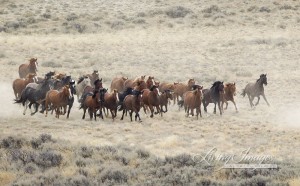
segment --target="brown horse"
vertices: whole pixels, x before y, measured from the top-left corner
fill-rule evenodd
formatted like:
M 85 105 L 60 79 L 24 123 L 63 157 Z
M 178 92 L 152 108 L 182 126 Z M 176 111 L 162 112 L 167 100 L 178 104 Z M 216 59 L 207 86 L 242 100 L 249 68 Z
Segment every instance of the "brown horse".
M 179 98 L 180 96 L 183 100 L 183 94 L 188 91 L 192 90 L 192 86 L 195 85 L 195 80 L 193 79 L 189 79 L 187 83 L 188 84 L 180 83 L 174 83 L 174 105 L 177 99 L 178 102 Z
M 236 104 L 234 100 L 234 96 L 236 96 L 236 84 L 234 83 L 227 83 L 226 85 L 225 83 L 224 89 L 224 93 L 223 95 L 221 108 L 224 110 L 223 106 L 224 104 L 225 103 L 226 103 L 226 107 L 225 110 L 227 109 L 228 105 L 228 101 L 234 102 L 233 103 L 235 107 L 237 113 L 238 111 Z
M 116 117 L 117 113 L 117 108 L 119 101 L 119 97 L 118 92 L 115 88 L 112 93 L 105 93 L 104 98 L 104 107 L 110 110 L 112 117 L 113 121 L 115 117 Z
M 191 115 L 194 116 L 194 109 L 196 109 L 196 115 L 198 120 L 199 113 L 201 118 L 202 117 L 201 110 L 202 96 L 203 98 L 202 90 L 203 86 L 197 86 L 195 90 L 191 91 L 187 91 L 184 95 L 184 99 L 183 101 L 185 112 L 188 114 L 186 115 L 188 118 L 189 114 L 189 110 L 191 110 Z
M 133 80 L 134 79 L 127 79 L 124 83 L 124 89 L 129 88 L 129 87 L 132 88 L 136 87 L 138 84 L 138 83 L 144 81 L 145 83 L 145 76 L 146 78 L 145 74 L 144 76 L 139 77 Z
M 256 107 L 259 103 L 260 99 L 260 95 L 262 95 L 264 99 L 268 106 L 270 106 L 270 105 L 267 100 L 264 91 L 264 86 L 262 85 L 267 85 L 267 74 L 261 74 L 259 79 L 254 83 L 248 83 L 243 91 L 242 95 L 245 96 L 247 93 L 248 99 L 249 97 L 250 106 L 253 107 L 254 107 L 253 100 L 256 96 L 258 99 L 255 105 Z
M 135 120 L 136 122 L 138 117 L 140 122 L 141 120 L 139 113 L 141 106 L 141 99 L 143 91 L 138 91 L 134 90 L 132 95 L 127 95 L 124 100 L 123 103 L 123 111 L 122 115 L 121 120 L 123 120 L 124 116 L 125 113 L 129 111 L 129 113 L 131 121 L 133 121 L 132 118 L 132 113 L 135 112 Z
M 149 89 L 154 85 L 155 85 L 154 77 L 153 76 L 149 76 L 147 80 L 146 81 L 147 88 Z
M 129 78 L 123 77 L 117 77 L 113 79 L 111 83 L 110 89 L 111 93 L 115 88 L 118 92 L 123 92 L 125 89 L 125 84 L 124 86 L 125 81 Z
M 169 99 L 172 100 L 173 100 L 173 92 L 170 90 L 164 90 L 159 97 L 160 105 L 161 112 L 162 112 L 166 113 L 168 110 L 167 106 L 168 106 Z M 166 109 L 164 112 L 163 107 L 164 106 L 165 106 L 165 110 Z
M 134 90 L 141 91 L 147 88 L 147 85 L 145 81 L 143 80 L 138 80 L 135 87 L 133 87 Z
M 83 108 L 84 113 L 83 114 L 82 119 L 85 119 L 86 110 L 88 109 L 89 114 L 90 116 L 90 120 L 92 120 L 94 115 L 94 119 L 96 122 L 96 114 L 97 110 L 102 109 L 102 108 L 101 91 L 96 91 L 93 93 L 89 93 L 83 102 L 80 108 Z
M 150 89 L 145 89 L 143 90 L 142 99 L 142 105 L 144 109 L 145 114 L 146 112 L 146 107 L 147 105 L 150 109 L 151 113 L 150 117 L 152 118 L 153 117 L 154 109 L 153 107 L 156 107 L 157 112 L 155 114 L 161 113 L 161 117 L 162 116 L 162 112 L 160 110 L 160 98 L 159 100 L 160 93 L 157 86 L 153 85 Z
M 56 118 L 59 118 L 59 116 L 61 113 L 60 108 L 62 107 L 66 107 L 68 104 L 68 100 L 71 99 L 72 99 L 72 94 L 69 85 L 65 85 L 60 91 L 56 90 L 49 90 L 46 95 L 45 108 L 49 108 L 47 107 L 51 105 L 52 107 L 52 109 L 54 109 L 56 113 Z M 48 111 L 48 109 L 46 109 L 46 112 L 45 117 L 47 117 Z
M 20 78 L 24 78 L 28 75 L 26 74 L 32 73 L 36 73 L 37 71 L 38 61 L 37 63 L 37 58 L 32 58 L 30 59 L 28 64 L 21 64 L 19 67 L 19 76 Z
M 34 73 L 29 73 L 26 77 L 25 79 L 19 79 L 19 78 L 14 80 L 12 85 L 16 100 L 17 98 L 18 100 L 21 96 L 22 91 L 23 91 L 28 84 L 36 81 L 35 76 L 36 78 L 36 74 Z

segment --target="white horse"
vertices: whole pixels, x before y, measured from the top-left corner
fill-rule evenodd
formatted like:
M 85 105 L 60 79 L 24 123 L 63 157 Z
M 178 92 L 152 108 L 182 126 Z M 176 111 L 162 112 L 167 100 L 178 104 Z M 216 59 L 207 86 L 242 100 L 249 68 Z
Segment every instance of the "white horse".
M 89 78 L 90 77 L 84 76 L 82 77 L 80 77 L 77 83 L 76 88 L 76 89 L 77 96 L 78 102 L 81 97 L 85 87 L 87 86 L 91 86 L 91 82 Z

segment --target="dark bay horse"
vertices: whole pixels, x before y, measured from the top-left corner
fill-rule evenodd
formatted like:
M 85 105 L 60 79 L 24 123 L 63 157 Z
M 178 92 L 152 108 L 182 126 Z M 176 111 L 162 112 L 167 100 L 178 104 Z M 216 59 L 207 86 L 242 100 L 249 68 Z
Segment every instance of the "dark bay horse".
M 252 107 L 254 106 L 253 101 L 256 96 L 258 99 L 255 105 L 255 106 L 259 104 L 260 99 L 260 95 L 263 96 L 263 97 L 266 102 L 268 106 L 270 106 L 266 98 L 264 91 L 264 86 L 262 85 L 267 85 L 267 74 L 261 74 L 259 79 L 254 83 L 248 83 L 242 93 L 243 96 L 247 95 L 249 99 L 250 105 Z
M 32 58 L 30 59 L 28 64 L 21 64 L 19 67 L 19 77 L 21 78 L 25 78 L 27 74 L 32 73 L 36 73 L 37 71 L 38 61 L 37 63 L 37 58 Z
M 220 110 L 220 115 L 222 115 L 222 111 L 221 106 L 222 96 L 224 93 L 224 87 L 223 82 L 219 81 L 215 81 L 210 89 L 204 89 L 203 92 L 203 100 L 204 111 L 207 112 L 207 107 L 209 103 L 213 103 L 215 104 L 214 109 L 214 114 L 216 114 L 216 106 L 218 103 L 219 112 Z

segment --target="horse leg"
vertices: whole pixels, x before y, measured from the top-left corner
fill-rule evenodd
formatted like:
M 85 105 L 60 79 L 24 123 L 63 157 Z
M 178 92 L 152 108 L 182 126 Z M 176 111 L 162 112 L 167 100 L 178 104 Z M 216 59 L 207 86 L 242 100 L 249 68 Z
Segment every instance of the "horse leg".
M 151 113 L 150 117 L 153 118 L 154 109 L 152 105 L 149 105 L 149 106 Z
M 194 116 L 194 108 L 191 108 L 191 115 Z
M 31 113 L 31 115 L 33 115 L 38 112 L 38 110 L 39 104 L 37 103 L 35 103 L 35 112 Z
M 85 106 L 83 109 L 84 113 L 83 114 L 82 119 L 85 119 L 86 110 Z
M 258 99 L 255 105 L 256 107 L 258 105 L 260 100 L 260 96 L 258 96 Z
M 112 116 L 113 122 L 115 117 L 115 116 L 111 108 L 110 112 Z M 108 113 L 108 110 L 107 111 Z
M 24 109 L 23 114 L 24 116 L 26 113 L 26 111 L 28 106 L 27 101 L 25 102 L 23 102 Z
M 96 114 L 97 110 L 95 108 L 93 111 L 94 119 L 96 122 L 96 118 L 97 112 Z
M 131 121 L 132 123 L 133 119 L 132 121 L 132 115 L 133 111 L 132 109 L 129 113 Z
M 201 104 L 198 109 L 199 109 L 200 117 L 202 117 L 201 108 Z
M 189 117 L 189 109 L 191 109 L 187 106 L 185 107 L 186 109 L 186 117 Z
M 167 106 L 168 107 L 167 103 L 166 105 L 165 103 L 165 109 L 167 110 L 163 111 L 166 113 L 168 110 Z
M 238 109 L 234 100 L 231 100 L 233 103 L 235 107 L 236 111 L 237 113 L 238 111 Z
M 215 106 L 214 107 L 214 112 L 212 113 L 216 114 L 216 102 L 214 102 Z
M 268 106 L 270 106 L 270 105 L 267 100 L 265 94 L 263 93 L 262 95 L 264 99 Z
M 122 116 L 120 120 L 124 120 L 123 119 L 125 113 L 125 109 L 123 109 L 123 111 Z
M 196 117 L 198 121 L 199 113 L 199 109 L 200 108 L 196 107 Z
M 247 93 L 249 101 L 251 107 L 253 107 L 254 106 L 252 100 L 253 102 L 254 97 L 253 97 L 248 94 Z
M 89 107 L 88 112 L 90 116 L 90 120 L 94 119 L 93 118 L 93 112 L 91 108 L 90 109 Z
M 145 114 L 147 115 L 146 106 L 144 103 L 142 106 Z
M 218 102 L 218 106 L 220 113 L 220 115 L 222 115 L 222 111 L 220 101 Z

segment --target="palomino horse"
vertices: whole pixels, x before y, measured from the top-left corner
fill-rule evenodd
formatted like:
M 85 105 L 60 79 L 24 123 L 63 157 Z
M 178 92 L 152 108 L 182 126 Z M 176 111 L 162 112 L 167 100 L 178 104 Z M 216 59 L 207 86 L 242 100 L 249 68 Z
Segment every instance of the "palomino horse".
M 242 93 L 243 96 L 247 95 L 249 99 L 250 105 L 252 107 L 254 106 L 253 101 L 253 100 L 256 96 L 258 99 L 255 105 L 255 106 L 259 104 L 260 99 L 260 95 L 262 95 L 268 106 L 270 106 L 267 100 L 264 92 L 264 88 L 263 85 L 267 85 L 267 74 L 261 74 L 259 79 L 254 83 L 248 83 Z
M 60 112 L 61 114 L 60 109 L 62 107 L 66 107 L 68 104 L 69 99 L 73 98 L 72 97 L 72 94 L 69 85 L 65 85 L 60 91 L 56 90 L 51 90 L 47 92 L 46 97 L 45 104 L 45 108 L 47 108 L 51 105 L 54 110 L 55 110 L 56 114 L 56 118 L 59 118 Z M 46 112 L 45 117 L 47 117 L 48 111 L 48 109 L 46 109 Z
M 160 101 L 159 99 L 160 93 L 157 86 L 153 85 L 150 89 L 145 89 L 143 90 L 142 99 L 142 105 L 144 109 L 145 114 L 146 112 L 146 106 L 149 106 L 151 113 L 150 117 L 152 118 L 153 117 L 154 109 L 153 107 L 156 107 L 157 112 L 155 114 L 161 113 L 161 117 L 162 116 L 162 112 L 160 110 Z
M 17 99 L 21 97 L 22 90 L 23 91 L 28 84 L 36 81 L 36 74 L 32 73 L 29 73 L 26 77 L 25 79 L 19 79 L 19 78 L 14 80 L 12 85 L 16 100 Z
M 224 103 L 226 103 L 226 107 L 225 110 L 227 109 L 228 105 L 228 101 L 234 102 L 233 103 L 235 107 L 237 113 L 238 111 L 236 104 L 234 100 L 234 96 L 236 96 L 236 87 L 235 83 L 228 83 L 226 84 L 225 84 L 224 88 L 224 92 L 222 102 L 222 106 L 221 104 L 222 110 L 224 110 L 223 107 Z
M 201 105 L 203 96 L 202 91 L 203 86 L 196 86 L 198 87 L 194 88 L 196 90 L 191 91 L 187 91 L 184 95 L 184 101 L 183 99 L 185 111 L 187 114 L 187 118 L 189 115 L 189 110 L 191 110 L 191 115 L 194 116 L 194 109 L 196 109 L 196 116 L 198 120 L 198 116 L 200 113 L 200 117 L 202 117 L 201 110 Z
M 25 78 L 27 74 L 32 73 L 36 73 L 37 71 L 38 61 L 37 63 L 37 58 L 32 58 L 30 59 L 28 64 L 21 64 L 19 67 L 19 77 L 21 78 Z
M 129 113 L 131 121 L 133 121 L 132 118 L 132 113 L 135 112 L 135 120 L 136 122 L 138 117 L 140 122 L 141 120 L 139 113 L 141 106 L 141 102 L 142 92 L 144 91 L 140 91 L 134 90 L 132 94 L 133 95 L 127 95 L 125 98 L 123 103 L 123 107 L 124 107 L 122 115 L 121 120 L 123 120 L 125 112 L 129 111 Z
M 204 89 L 203 92 L 203 101 L 204 111 L 207 112 L 207 107 L 209 103 L 214 103 L 215 105 L 214 110 L 214 114 L 216 114 L 216 104 L 218 104 L 219 112 L 220 110 L 220 115 L 222 115 L 222 111 L 221 106 L 222 96 L 224 91 L 224 87 L 223 82 L 218 81 L 214 82 L 214 83 L 210 89 Z

